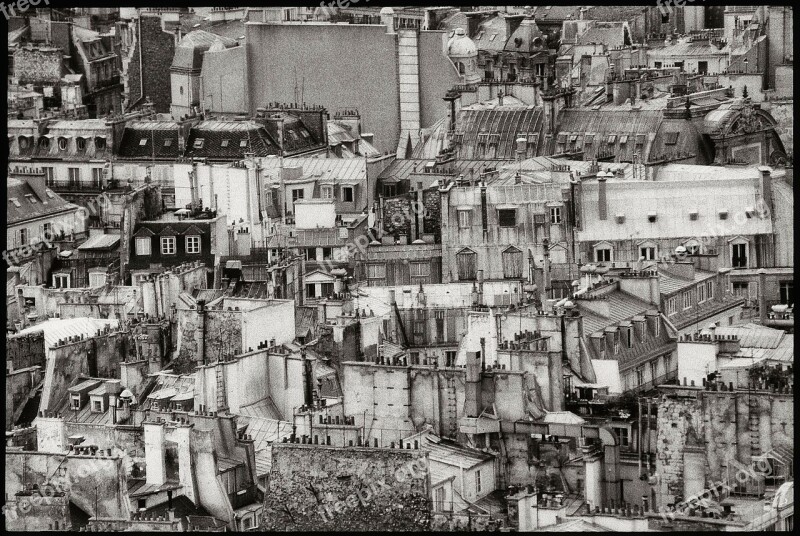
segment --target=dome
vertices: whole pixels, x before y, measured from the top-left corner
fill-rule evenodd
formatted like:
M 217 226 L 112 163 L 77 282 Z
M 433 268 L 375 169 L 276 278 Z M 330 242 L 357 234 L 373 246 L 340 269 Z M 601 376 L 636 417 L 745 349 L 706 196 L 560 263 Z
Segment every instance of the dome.
M 385 7 L 380 10 L 380 14 L 381 16 L 388 15 L 394 15 L 394 11 L 392 7 Z
M 778 509 L 783 508 L 793 503 L 793 482 L 786 482 L 779 487 L 775 494 L 773 501 L 772 507 Z
M 447 48 L 449 57 L 477 57 L 477 47 L 473 40 L 468 37 L 462 28 L 458 28 L 448 42 Z

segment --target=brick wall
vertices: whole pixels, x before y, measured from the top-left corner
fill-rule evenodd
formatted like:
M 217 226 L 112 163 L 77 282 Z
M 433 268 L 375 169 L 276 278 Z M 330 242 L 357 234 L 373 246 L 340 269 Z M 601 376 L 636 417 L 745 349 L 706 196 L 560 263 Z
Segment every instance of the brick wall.
M 429 528 L 427 457 L 426 451 L 359 447 L 347 448 L 293 444 L 274 444 L 273 449 L 273 461 L 265 503 L 264 530 L 329 530 L 334 528 L 341 531 L 424 530 Z M 413 475 L 422 475 L 422 478 L 402 477 L 409 473 L 397 470 L 407 469 L 418 460 L 413 467 L 425 467 L 423 471 L 414 471 Z
M 405 196 L 399 196 L 397 197 L 384 199 L 383 214 L 383 221 L 384 231 L 390 235 L 396 234 L 409 234 L 411 227 L 410 218 L 412 214 L 411 209 L 411 201 L 409 197 Z
M 12 369 L 16 370 L 38 365 L 43 367 L 45 359 L 44 336 L 43 331 L 31 334 L 14 338 L 7 338 L 6 345 L 6 359 L 11 362 Z

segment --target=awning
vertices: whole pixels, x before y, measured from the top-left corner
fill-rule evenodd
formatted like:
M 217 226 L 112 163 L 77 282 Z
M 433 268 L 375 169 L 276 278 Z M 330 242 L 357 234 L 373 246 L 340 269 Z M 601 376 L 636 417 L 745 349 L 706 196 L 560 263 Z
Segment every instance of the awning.
M 114 248 L 117 246 L 120 240 L 120 236 L 112 234 L 105 234 L 101 235 L 97 235 L 91 236 L 82 244 L 77 247 L 78 250 L 106 250 Z

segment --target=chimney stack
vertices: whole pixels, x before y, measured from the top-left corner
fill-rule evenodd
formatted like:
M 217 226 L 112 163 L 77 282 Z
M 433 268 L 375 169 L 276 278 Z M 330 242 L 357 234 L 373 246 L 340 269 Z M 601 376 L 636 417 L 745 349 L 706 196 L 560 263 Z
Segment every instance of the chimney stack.
M 607 220 L 607 199 L 606 184 L 607 178 L 605 172 L 600 172 L 597 177 L 599 190 L 598 197 L 598 202 L 599 220 Z

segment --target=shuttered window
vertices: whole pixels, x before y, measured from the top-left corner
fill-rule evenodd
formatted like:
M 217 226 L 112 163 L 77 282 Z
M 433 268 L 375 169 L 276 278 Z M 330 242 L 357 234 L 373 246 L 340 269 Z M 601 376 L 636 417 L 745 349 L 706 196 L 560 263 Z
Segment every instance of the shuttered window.
M 473 280 L 476 278 L 477 266 L 477 254 L 473 251 L 468 249 L 464 249 L 456 255 L 457 260 L 458 278 L 460 280 Z
M 502 252 L 502 258 L 504 278 L 509 279 L 518 279 L 522 277 L 522 251 L 515 247 L 511 246 Z

